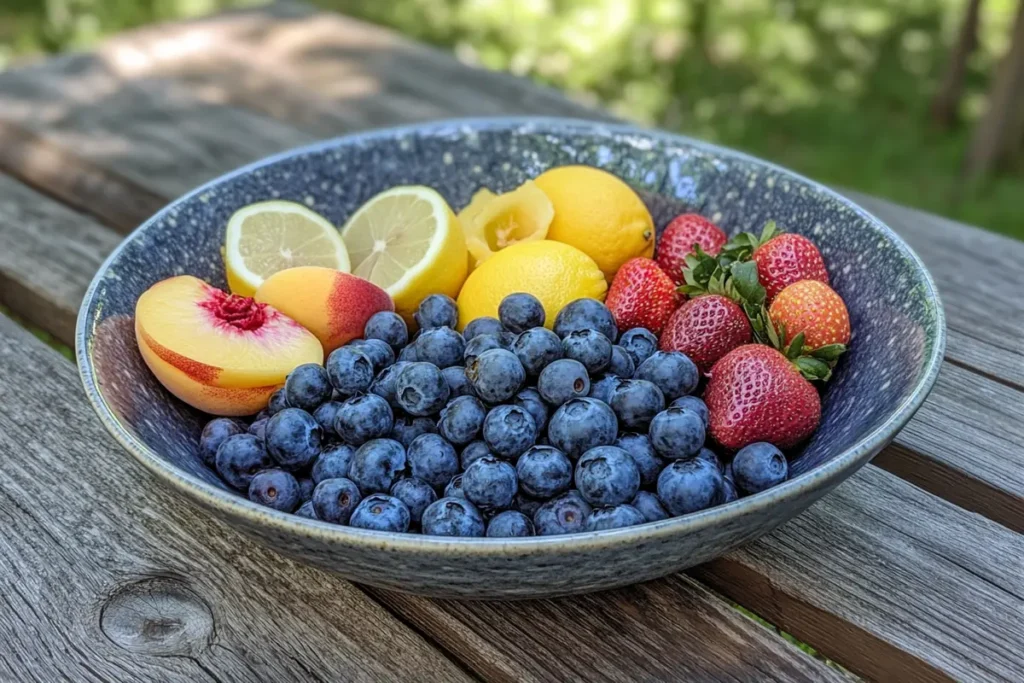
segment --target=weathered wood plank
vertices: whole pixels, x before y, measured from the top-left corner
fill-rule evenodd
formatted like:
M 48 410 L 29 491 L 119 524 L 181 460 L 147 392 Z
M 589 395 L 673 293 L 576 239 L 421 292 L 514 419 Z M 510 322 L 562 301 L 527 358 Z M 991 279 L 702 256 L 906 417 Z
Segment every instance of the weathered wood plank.
M 52 682 L 58 680 L 90 681 L 415 680 L 469 680 L 460 668 L 350 584 L 262 549 L 159 486 L 103 430 L 86 403 L 72 365 L 0 315 L 0 377 L 25 379 L 0 383 L 0 452 L 5 453 L 0 468 L 0 572 L 5 587 L 0 593 L 0 680 Z

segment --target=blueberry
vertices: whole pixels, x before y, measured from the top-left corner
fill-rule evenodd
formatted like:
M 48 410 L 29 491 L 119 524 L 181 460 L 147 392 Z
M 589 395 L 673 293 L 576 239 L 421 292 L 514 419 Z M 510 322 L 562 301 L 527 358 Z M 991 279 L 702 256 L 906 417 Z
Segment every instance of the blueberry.
M 372 439 L 388 437 L 392 431 L 394 418 L 392 410 L 385 399 L 375 394 L 371 393 L 350 398 L 343 403 L 336 420 L 335 431 L 345 442 L 358 446 Z
M 417 325 L 423 330 L 443 327 L 456 328 L 458 320 L 458 308 L 456 302 L 449 296 L 442 294 L 433 294 L 423 299 L 414 315 Z
M 535 443 L 538 434 L 536 424 L 529 412 L 517 405 L 499 405 L 491 410 L 484 420 L 482 430 L 483 438 L 493 453 L 499 457 L 513 460 Z
M 467 376 L 473 384 L 477 394 L 482 400 L 492 404 L 506 401 L 518 392 L 526 378 L 525 370 L 514 353 L 504 349 L 492 349 L 484 352 L 467 365 L 466 370 Z
M 280 469 L 266 469 L 253 476 L 248 489 L 248 498 L 252 502 L 284 512 L 292 512 L 302 503 L 299 483 L 293 475 Z
M 423 513 L 421 524 L 423 533 L 427 535 L 462 537 L 482 537 L 485 533 L 485 522 L 479 510 L 471 503 L 463 498 L 453 497 L 444 497 L 429 505 Z
M 373 494 L 363 499 L 354 510 L 349 521 L 350 526 L 357 528 L 391 532 L 408 532 L 411 521 L 410 511 L 404 502 L 393 496 L 384 494 Z
M 668 465 L 659 476 L 657 484 L 657 494 L 667 511 L 675 517 L 704 509 L 721 503 L 723 499 L 723 476 L 714 465 L 698 458 L 688 460 L 678 460 Z
M 337 435 L 335 428 L 335 423 L 337 418 L 338 412 L 342 406 L 342 402 L 330 400 L 321 404 L 312 414 L 314 418 L 323 430 L 325 435 Z
M 734 481 L 731 477 L 723 477 L 723 498 L 722 503 L 728 503 L 737 500 L 739 497 Z
M 461 335 L 453 329 L 448 327 L 437 327 L 423 330 L 416 342 L 418 361 L 432 363 L 442 369 L 448 367 L 462 364 L 465 350 L 465 343 Z
M 463 333 L 464 339 L 468 342 L 477 336 L 483 334 L 489 334 L 501 337 L 506 336 L 507 332 L 504 328 L 500 321 L 492 317 L 480 317 L 468 323 L 464 329 Z
M 464 445 L 477 438 L 480 432 L 488 412 L 480 400 L 471 396 L 461 396 L 452 400 L 442 409 L 438 423 L 438 432 L 454 445 Z
M 596 381 L 592 383 L 590 388 L 589 397 L 597 399 L 610 404 L 612 392 L 617 384 L 620 380 L 618 376 L 611 374 L 606 374 Z
M 629 502 L 640 488 L 640 473 L 633 458 L 624 449 L 614 446 L 599 446 L 589 450 L 582 455 L 577 463 L 575 473 L 575 481 L 580 493 L 589 504 L 602 506 L 617 505 Z
M 636 433 L 622 433 L 614 444 L 630 454 L 636 464 L 640 474 L 642 486 L 652 487 L 656 484 L 657 478 L 665 463 L 657 454 L 653 448 L 647 435 Z
M 468 365 L 481 354 L 486 351 L 493 349 L 501 349 L 505 347 L 496 335 L 488 334 L 479 334 L 470 341 L 466 343 L 463 356 L 464 363 Z
M 356 484 L 363 495 L 388 491 L 393 483 L 406 468 L 406 450 L 396 441 L 388 439 L 376 439 L 367 442 L 358 448 L 353 455 L 350 462 L 348 477 Z
M 441 436 L 437 434 L 423 434 L 412 441 L 406 453 L 406 458 L 411 476 L 419 478 L 438 489 L 446 485 L 459 471 L 459 459 L 455 447 Z
M 405 361 L 397 361 L 396 363 L 384 369 L 378 374 L 369 387 L 368 391 L 384 398 L 393 409 L 400 409 L 401 407 L 397 399 L 395 390 L 397 377 L 399 373 L 403 368 L 407 367 L 410 363 Z
M 644 515 L 632 505 L 625 504 L 595 508 L 586 520 L 585 531 L 596 531 L 620 528 L 641 524 L 647 521 Z
M 705 460 L 716 467 L 719 471 L 723 471 L 723 467 L 722 463 L 716 454 L 710 449 L 702 446 L 695 457 L 699 459 Z
M 423 362 L 415 362 L 405 366 L 399 371 L 395 383 L 396 399 L 402 409 L 414 416 L 423 416 L 435 414 L 449 401 L 450 389 L 439 368 L 431 363 Z
M 463 489 L 463 474 L 458 474 L 447 484 L 443 492 L 443 497 L 450 497 L 463 498 L 465 497 Z
M 669 516 L 662 505 L 661 502 L 655 494 L 647 491 L 639 491 L 630 504 L 635 508 L 641 512 L 647 522 L 652 522 L 667 519 Z
M 488 456 L 495 457 L 490 451 L 486 443 L 481 440 L 476 440 L 466 445 L 463 449 L 460 455 L 460 466 L 463 471 L 473 462 L 483 457 Z
M 521 455 L 516 464 L 516 472 L 520 489 L 529 496 L 546 499 L 551 498 L 568 490 L 572 482 L 573 470 L 571 461 L 559 450 L 550 446 L 534 446 Z
M 542 327 L 535 327 L 522 332 L 515 340 L 512 346 L 513 351 L 524 367 L 529 376 L 537 376 L 549 364 L 563 357 L 564 353 L 562 342 L 552 331 Z
M 208 466 L 213 467 L 215 463 L 216 454 L 219 447 L 227 438 L 238 434 L 251 433 L 251 427 L 247 428 L 241 421 L 229 418 L 216 418 L 207 423 L 202 430 L 199 441 L 199 454 L 203 462 Z
M 406 345 L 409 337 L 407 325 L 401 316 L 391 311 L 380 311 L 369 318 L 364 328 L 364 338 L 369 339 L 378 339 L 388 344 L 393 350 L 397 351 Z
M 576 460 L 585 452 L 595 447 L 614 444 L 618 431 L 616 415 L 608 405 L 598 400 L 589 398 L 574 398 L 560 407 L 550 419 L 548 427 L 548 437 L 552 445 L 564 452 L 572 460 Z
M 265 436 L 266 426 L 269 421 L 269 418 L 265 418 L 254 421 L 248 428 L 248 433 L 252 434 L 265 441 Z
M 510 506 L 518 489 L 516 470 L 508 463 L 493 457 L 484 457 L 473 462 L 463 474 L 462 487 L 465 498 L 479 507 L 493 509 L 504 509 Z
M 683 408 L 699 413 L 706 431 L 709 425 L 709 411 L 704 401 L 696 396 L 686 395 L 675 399 L 670 403 L 669 407 L 676 407 Z
M 514 404 L 524 409 L 532 416 L 537 427 L 538 434 L 542 434 L 547 424 L 548 416 L 548 410 L 541 396 L 537 390 L 533 388 L 526 388 L 517 393 L 513 401 Z
M 391 487 L 390 494 L 403 502 L 409 510 L 411 525 L 419 525 L 424 511 L 432 503 L 437 500 L 436 492 L 430 484 L 418 478 L 410 477 L 400 479 Z
M 665 399 L 658 387 L 649 381 L 643 380 L 623 379 L 618 381 L 611 393 L 609 403 L 624 429 L 640 431 L 646 431 L 655 415 L 659 413 L 665 409 Z
M 575 360 L 583 364 L 589 374 L 596 375 L 604 371 L 610 364 L 613 344 L 603 334 L 594 330 L 579 330 L 570 333 L 562 339 L 564 357 Z
M 545 320 L 545 311 L 539 299 L 529 293 L 513 293 L 504 297 L 499 305 L 498 312 L 499 319 L 503 326 L 512 332 L 518 334 L 532 328 L 543 327 Z
M 285 389 L 282 387 L 271 394 L 266 411 L 272 416 L 289 406 L 287 402 Z
M 621 346 L 615 344 L 612 349 L 610 361 L 606 371 L 610 374 L 622 378 L 631 378 L 635 370 L 635 365 L 629 353 Z
M 731 464 L 735 486 L 740 494 L 749 495 L 763 491 L 785 481 L 788 477 L 788 463 L 782 452 L 772 444 L 764 442 L 757 442 L 744 447 L 737 452 Z
M 397 357 L 397 362 L 416 362 L 419 360 L 417 350 L 414 343 L 410 343 L 401 349 Z
M 506 510 L 493 517 L 487 525 L 486 536 L 499 538 L 526 537 L 535 535 L 534 525 L 531 519 L 521 512 L 513 510 Z
M 553 328 L 555 333 L 563 339 L 570 333 L 574 331 L 592 329 L 604 334 L 612 343 L 617 339 L 618 330 L 613 317 L 605 305 L 594 299 L 586 298 L 576 300 L 563 307 L 556 317 Z
M 393 350 L 386 342 L 376 339 L 353 339 L 346 346 L 361 352 L 365 354 L 373 362 L 374 374 L 378 373 L 395 362 L 395 355 Z
M 545 501 L 545 500 L 535 498 L 526 494 L 521 490 L 516 496 L 513 502 L 513 508 L 521 512 L 532 520 L 536 512 Z
M 634 366 L 638 366 L 658 350 L 658 338 L 650 331 L 644 328 L 633 328 L 623 333 L 618 342 L 619 345 L 631 356 Z
M 309 500 L 301 504 L 294 514 L 298 516 L 310 519 L 318 519 L 318 518 L 313 507 L 312 500 Z
M 305 502 L 310 500 L 316 484 L 311 477 L 306 476 L 296 477 L 300 492 L 300 501 Z
M 231 436 L 224 440 L 218 448 L 215 459 L 215 467 L 221 478 L 229 485 L 239 490 L 246 491 L 252 479 L 258 472 L 272 467 L 273 462 L 264 446 L 264 442 L 254 435 L 244 433 Z
M 423 434 L 436 433 L 436 426 L 433 420 L 428 417 L 399 416 L 395 418 L 391 434 L 391 438 L 401 443 L 404 448 L 408 448 L 414 439 Z
M 260 411 L 254 416 L 253 421 L 258 421 L 268 419 L 272 416 L 269 411 L 265 408 Z
M 702 420 L 697 413 L 683 408 L 668 408 L 655 416 L 651 422 L 649 430 L 649 437 L 656 452 L 663 457 L 669 459 L 684 459 L 696 455 L 704 444 L 706 434 Z
M 334 444 L 324 448 L 312 466 L 311 475 L 313 481 L 317 484 L 326 479 L 343 477 L 347 477 L 352 457 L 356 450 L 347 444 Z
M 327 372 L 321 365 L 314 363 L 307 363 L 294 368 L 287 376 L 284 388 L 286 401 L 289 406 L 302 409 L 311 412 L 322 403 L 330 399 L 333 391 Z
M 592 511 L 590 505 L 577 494 L 571 491 L 554 498 L 541 505 L 535 513 L 534 518 L 536 533 L 541 536 L 569 534 L 584 531 L 586 519 Z
M 588 372 L 581 362 L 569 359 L 560 359 L 551 363 L 541 371 L 537 381 L 537 389 L 544 400 L 550 404 L 557 407 L 574 398 L 587 396 L 591 386 Z
M 265 435 L 266 447 L 273 460 L 283 469 L 290 471 L 302 470 L 310 466 L 320 453 L 323 430 L 309 413 L 297 408 L 287 408 L 271 417 L 267 425 Z
M 363 393 L 368 389 L 374 378 L 374 367 L 372 359 L 357 348 L 345 346 L 332 351 L 328 358 L 326 364 L 326 369 L 333 387 L 341 396 L 346 397 Z
M 634 378 L 647 380 L 653 382 L 662 392 L 667 401 L 671 401 L 681 396 L 689 394 L 696 390 L 699 382 L 699 373 L 697 367 L 689 357 L 679 351 L 658 351 L 652 355 L 638 366 L 634 374 Z
M 450 398 L 455 398 L 461 396 L 476 396 L 476 392 L 466 374 L 464 366 L 450 366 L 441 371 L 449 387 L 449 392 Z

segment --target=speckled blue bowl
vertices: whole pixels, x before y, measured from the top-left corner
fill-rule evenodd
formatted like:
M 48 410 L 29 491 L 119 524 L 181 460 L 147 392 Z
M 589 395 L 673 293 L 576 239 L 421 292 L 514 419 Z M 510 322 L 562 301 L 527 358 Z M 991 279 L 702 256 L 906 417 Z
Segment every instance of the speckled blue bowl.
M 344 137 L 272 157 L 219 178 L 172 203 L 130 235 L 100 269 L 86 295 L 78 321 L 76 348 L 85 391 L 104 425 L 129 452 L 167 484 L 232 525 L 282 553 L 337 572 L 357 582 L 437 596 L 488 598 L 540 597 L 592 591 L 647 580 L 705 562 L 770 531 L 807 508 L 876 455 L 919 408 L 935 380 L 944 348 L 944 317 L 933 282 L 916 255 L 883 223 L 836 193 L 781 168 L 729 150 L 660 132 L 572 120 L 519 118 L 450 121 Z M 196 444 L 205 417 L 174 399 L 151 377 L 135 346 L 132 317 L 137 297 L 155 281 L 186 272 L 222 286 L 226 283 L 219 250 L 226 221 L 234 210 L 253 201 L 279 197 L 303 202 L 340 225 L 365 199 L 390 186 L 413 183 L 435 186 L 455 208 L 464 206 L 478 187 L 506 191 L 552 166 L 574 163 L 604 167 L 632 184 L 648 204 L 659 228 L 680 211 L 699 211 L 730 231 L 760 228 L 769 218 L 816 241 L 824 255 L 834 287 L 848 304 L 855 337 L 824 395 L 821 428 L 791 464 L 792 479 L 770 491 L 688 516 L 620 530 L 510 541 L 501 539 L 455 539 L 365 531 L 313 521 L 259 507 L 229 489 L 199 461 Z

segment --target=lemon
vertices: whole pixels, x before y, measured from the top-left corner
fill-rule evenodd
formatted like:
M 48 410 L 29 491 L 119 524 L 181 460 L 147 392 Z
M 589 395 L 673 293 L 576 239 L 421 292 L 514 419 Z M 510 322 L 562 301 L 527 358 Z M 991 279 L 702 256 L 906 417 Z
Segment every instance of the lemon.
M 266 278 L 279 271 L 298 266 L 322 266 L 349 273 L 350 266 L 349 255 L 337 228 L 324 218 L 301 204 L 285 201 L 268 201 L 248 205 L 236 211 L 228 220 L 223 254 L 229 288 L 234 293 L 250 297 Z
M 548 197 L 531 181 L 527 181 L 511 192 L 496 195 L 485 187 L 474 194 L 470 203 L 458 215 L 466 237 L 467 246 L 476 266 L 485 261 L 498 251 L 513 244 L 528 241 L 543 240 L 554 215 L 554 209 Z
M 456 216 L 440 194 L 426 186 L 399 186 L 380 193 L 361 206 L 343 228 L 342 235 L 352 260 L 352 273 L 374 283 L 386 291 L 394 301 L 396 311 L 409 321 L 421 301 L 431 293 L 443 293 L 455 298 L 466 277 L 468 260 L 465 238 Z
M 458 297 L 460 331 L 470 321 L 483 316 L 497 317 L 498 306 L 506 295 L 517 292 L 531 293 L 541 301 L 546 314 L 546 327 L 551 327 L 558 312 L 567 304 L 579 298 L 592 298 L 603 300 L 607 287 L 604 275 L 592 258 L 571 245 L 548 240 L 517 243 L 496 253 L 474 270 L 466 280 Z
M 615 176 L 602 170 L 585 166 L 563 166 L 548 170 L 535 179 L 535 183 L 550 199 L 554 208 L 554 218 L 548 230 L 546 238 L 572 245 L 592 257 L 610 282 L 623 262 L 639 256 L 653 257 L 655 242 L 655 228 L 649 211 L 636 193 L 624 182 Z

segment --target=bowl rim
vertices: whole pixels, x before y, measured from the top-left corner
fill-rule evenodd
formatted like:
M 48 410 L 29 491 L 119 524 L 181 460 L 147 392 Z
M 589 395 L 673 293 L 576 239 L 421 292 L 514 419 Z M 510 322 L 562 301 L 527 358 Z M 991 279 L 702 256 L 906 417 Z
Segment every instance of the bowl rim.
M 945 315 L 936 284 L 922 260 L 904 240 L 876 216 L 830 188 L 779 165 L 736 150 L 673 133 L 636 126 L 565 117 L 532 116 L 458 117 L 382 128 L 333 137 L 264 157 L 206 182 L 166 205 L 125 237 L 99 267 L 83 297 L 76 324 L 75 349 L 80 378 L 92 408 L 113 438 L 145 467 L 175 489 L 219 513 L 279 532 L 314 538 L 327 544 L 356 545 L 383 550 L 437 554 L 453 551 L 475 555 L 531 555 L 553 550 L 583 552 L 632 544 L 639 540 L 661 540 L 696 532 L 759 513 L 813 491 L 836 485 L 859 469 L 907 423 L 923 403 L 935 383 L 944 355 L 946 340 Z M 666 143 L 678 144 L 713 155 L 757 164 L 806 183 L 809 187 L 837 201 L 885 235 L 917 269 L 927 289 L 926 296 L 933 304 L 936 323 L 931 353 L 914 389 L 883 423 L 830 460 L 766 491 L 698 512 L 619 529 L 522 538 L 450 537 L 359 529 L 306 518 L 264 507 L 213 485 L 163 459 L 123 427 L 98 390 L 90 350 L 92 323 L 88 314 L 97 291 L 108 270 L 129 242 L 178 206 L 227 181 L 289 158 L 348 145 L 412 134 L 441 134 L 449 130 L 517 129 L 523 133 L 564 133 L 576 129 L 593 135 L 639 135 Z

